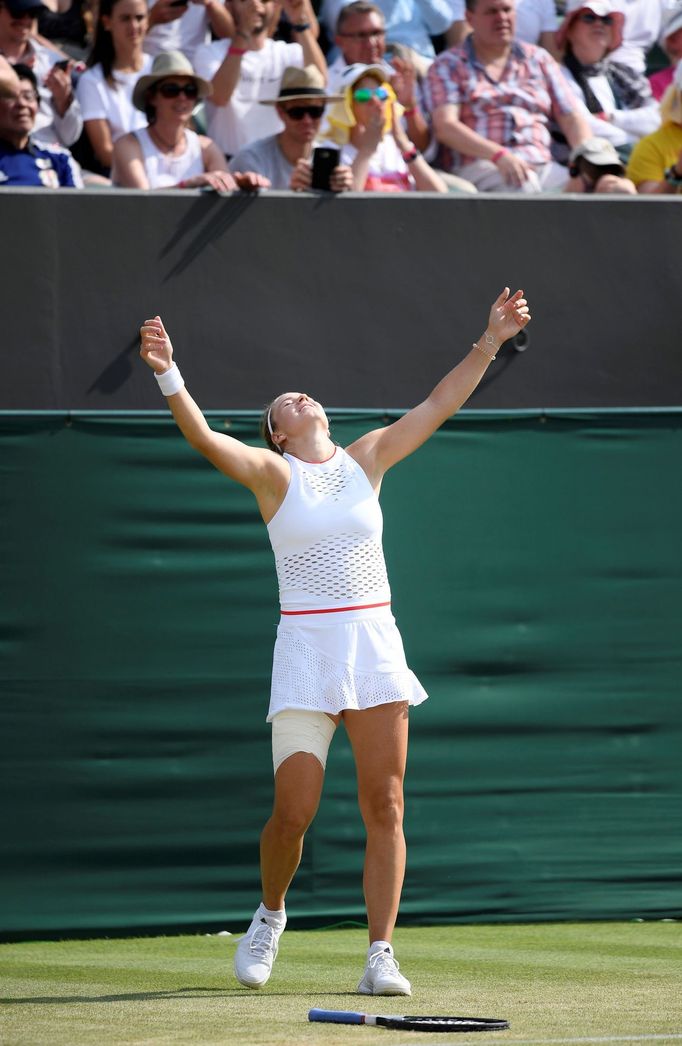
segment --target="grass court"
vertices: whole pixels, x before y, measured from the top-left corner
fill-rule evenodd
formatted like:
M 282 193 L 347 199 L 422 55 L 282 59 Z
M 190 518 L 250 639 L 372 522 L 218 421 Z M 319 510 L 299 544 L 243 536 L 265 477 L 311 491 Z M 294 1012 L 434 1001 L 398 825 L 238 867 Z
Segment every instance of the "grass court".
M 368 998 L 354 994 L 362 972 L 366 933 L 359 928 L 285 932 L 271 981 L 258 993 L 239 987 L 232 974 L 232 958 L 238 936 L 192 936 L 5 944 L 0 946 L 0 1042 L 5 1046 L 141 1044 L 220 1044 L 356 1046 L 382 1042 L 387 1046 L 424 1042 L 424 1034 L 363 1027 L 310 1024 L 306 1015 L 311 1006 L 379 1013 L 409 1013 L 504 1017 L 512 1024 L 505 1033 L 437 1035 L 435 1041 L 483 1046 L 637 1042 L 659 1044 L 682 1042 L 682 924 L 677 922 L 457 926 L 398 929 L 395 939 L 396 954 L 413 986 L 412 999 Z

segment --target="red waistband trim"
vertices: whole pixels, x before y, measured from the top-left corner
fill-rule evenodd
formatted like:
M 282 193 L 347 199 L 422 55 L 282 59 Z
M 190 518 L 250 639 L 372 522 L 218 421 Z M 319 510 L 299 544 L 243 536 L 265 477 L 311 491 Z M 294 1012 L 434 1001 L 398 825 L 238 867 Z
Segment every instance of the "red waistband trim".
M 391 605 L 390 601 L 363 605 L 348 606 L 326 609 L 318 609 L 291 611 L 280 610 L 283 616 L 293 616 L 317 614 L 315 615 L 377 608 Z

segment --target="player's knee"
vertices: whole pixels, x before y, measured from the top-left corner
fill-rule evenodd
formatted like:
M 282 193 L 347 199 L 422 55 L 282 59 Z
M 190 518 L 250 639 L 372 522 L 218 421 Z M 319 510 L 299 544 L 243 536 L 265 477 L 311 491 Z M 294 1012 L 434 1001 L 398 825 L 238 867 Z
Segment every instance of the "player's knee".
M 402 829 L 404 810 L 404 801 L 401 787 L 393 786 L 361 798 L 361 806 L 363 818 L 367 827 L 387 831 L 398 831 Z
M 283 841 L 292 842 L 303 838 L 315 815 L 316 810 L 304 803 L 296 807 L 275 808 L 271 819 L 274 828 L 278 835 Z

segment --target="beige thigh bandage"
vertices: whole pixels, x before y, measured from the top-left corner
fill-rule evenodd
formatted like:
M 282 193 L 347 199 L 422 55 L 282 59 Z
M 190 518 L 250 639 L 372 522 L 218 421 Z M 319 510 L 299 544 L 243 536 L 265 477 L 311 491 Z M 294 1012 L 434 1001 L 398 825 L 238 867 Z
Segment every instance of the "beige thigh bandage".
M 301 752 L 313 754 L 325 769 L 327 756 L 336 725 L 330 717 L 323 712 L 288 709 L 277 713 L 272 720 L 272 744 L 274 772 L 276 773 L 281 763 L 291 755 Z

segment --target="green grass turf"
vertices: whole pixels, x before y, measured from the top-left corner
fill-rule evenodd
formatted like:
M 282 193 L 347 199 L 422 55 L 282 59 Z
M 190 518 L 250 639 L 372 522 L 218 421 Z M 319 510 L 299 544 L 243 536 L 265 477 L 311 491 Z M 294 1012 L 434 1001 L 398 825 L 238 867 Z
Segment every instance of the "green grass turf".
M 435 1041 L 485 1044 L 569 1042 L 593 1037 L 622 1043 L 644 1035 L 654 1044 L 682 1042 L 682 929 L 679 923 L 503 925 L 400 929 L 395 936 L 396 953 L 413 985 L 413 999 L 364 998 L 353 993 L 364 963 L 365 933 L 354 929 L 285 933 L 273 977 L 259 993 L 238 987 L 230 970 L 237 937 L 199 936 L 9 944 L 0 947 L 0 1041 L 4 1046 L 50 1044 L 101 1046 L 108 1044 L 194 1043 L 209 1044 L 318 1044 L 322 1046 L 420 1043 L 424 1038 L 417 1033 L 307 1023 L 309 1007 L 385 1013 L 425 1013 L 506 1017 L 512 1024 L 508 1032 L 467 1035 L 439 1035 Z

